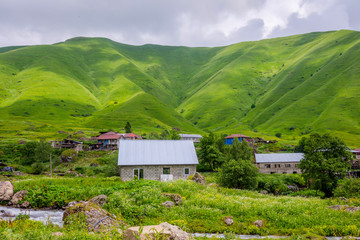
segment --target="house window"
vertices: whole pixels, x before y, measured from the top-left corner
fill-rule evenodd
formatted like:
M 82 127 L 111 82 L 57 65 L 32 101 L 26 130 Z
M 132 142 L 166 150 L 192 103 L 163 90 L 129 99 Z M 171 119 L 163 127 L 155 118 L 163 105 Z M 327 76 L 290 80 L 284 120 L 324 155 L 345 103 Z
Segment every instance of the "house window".
M 163 174 L 170 174 L 170 168 L 163 168 Z
M 275 169 L 276 168 L 280 168 L 280 164 L 274 164 Z
M 190 169 L 188 168 L 184 168 L 184 173 L 185 175 L 189 175 L 190 173 Z
M 285 164 L 286 169 L 287 168 L 291 168 L 291 164 Z
M 269 164 L 265 164 L 265 168 L 271 168 L 271 165 Z
M 142 169 L 135 168 L 137 169 L 133 169 L 133 178 L 136 179 L 143 179 L 144 177 L 144 170 Z

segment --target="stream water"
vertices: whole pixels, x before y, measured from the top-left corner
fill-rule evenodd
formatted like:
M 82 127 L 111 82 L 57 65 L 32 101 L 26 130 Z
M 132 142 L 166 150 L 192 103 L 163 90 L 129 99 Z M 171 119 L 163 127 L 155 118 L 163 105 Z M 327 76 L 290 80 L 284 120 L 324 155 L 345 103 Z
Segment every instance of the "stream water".
M 20 214 L 24 214 L 29 215 L 31 220 L 41 221 L 42 222 L 46 224 L 50 222 L 57 225 L 61 226 L 64 224 L 63 223 L 62 219 L 64 210 L 41 210 L 25 209 L 8 207 L 4 206 L 0 206 L 0 218 L 4 219 L 5 220 L 9 219 L 13 219 Z M 2 216 L 5 214 L 9 216 L 10 215 L 12 216 L 10 217 L 6 217 Z
M 235 237 L 239 239 L 279 239 L 288 238 L 288 236 L 282 236 L 270 235 L 266 236 L 254 235 L 242 235 L 234 234 L 233 237 Z M 205 233 L 192 233 L 191 235 L 194 237 L 199 237 L 216 238 L 223 239 L 227 237 L 223 234 Z M 350 238 L 344 237 L 324 237 L 328 240 L 341 240 L 345 238 L 347 239 L 356 240 L 360 240 L 360 237 L 348 237 Z

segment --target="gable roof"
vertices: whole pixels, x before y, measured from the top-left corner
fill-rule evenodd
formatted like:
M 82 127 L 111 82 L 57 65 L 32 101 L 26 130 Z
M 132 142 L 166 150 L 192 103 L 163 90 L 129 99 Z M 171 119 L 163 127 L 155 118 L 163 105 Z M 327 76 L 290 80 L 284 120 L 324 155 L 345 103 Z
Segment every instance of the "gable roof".
M 123 137 L 126 138 L 142 138 L 142 137 L 133 133 L 126 133 L 121 135 L 125 136 Z
M 183 137 L 188 138 L 202 138 L 202 136 L 198 134 L 179 134 L 179 136 L 183 138 Z
M 270 163 L 289 162 L 300 162 L 300 161 L 304 156 L 304 154 L 302 153 L 272 153 L 270 154 L 255 154 L 255 159 L 256 163 Z
M 250 137 L 245 135 L 239 134 L 234 134 L 230 135 L 224 138 L 227 138 L 225 139 L 234 138 L 250 138 Z
M 120 139 L 122 136 L 123 138 L 122 134 L 117 133 L 113 132 L 106 132 L 108 133 L 101 134 L 101 135 L 97 137 L 97 140 L 115 139 Z
M 118 166 L 136 166 L 143 165 L 141 166 L 152 165 L 173 165 L 198 164 L 198 160 L 194 146 L 193 141 L 189 140 L 138 140 L 134 141 L 120 140 L 119 145 Z

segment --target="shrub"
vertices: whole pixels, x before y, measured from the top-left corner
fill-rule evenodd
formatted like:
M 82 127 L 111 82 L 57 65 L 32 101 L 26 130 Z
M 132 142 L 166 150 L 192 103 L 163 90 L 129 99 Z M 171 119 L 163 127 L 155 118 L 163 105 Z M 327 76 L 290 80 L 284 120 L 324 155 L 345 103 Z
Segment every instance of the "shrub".
M 360 198 L 360 178 L 347 178 L 349 179 L 344 179 L 334 191 L 334 196 L 338 197 L 353 198 Z
M 35 174 L 41 174 L 44 170 L 45 168 L 43 163 L 37 162 L 33 164 L 32 163 L 30 173 Z
M 223 165 L 219 173 L 219 178 L 218 180 L 221 186 L 244 189 L 255 189 L 257 186 L 257 178 L 258 170 L 254 164 L 249 160 L 241 160 L 237 161 L 232 159 Z
M 68 149 L 64 151 L 63 151 L 61 155 L 61 157 L 64 161 L 66 158 L 66 161 L 76 161 L 78 159 L 77 154 L 77 152 L 73 149 Z
M 276 133 L 275 136 L 279 138 L 281 138 L 282 133 L 281 135 L 281 133 Z

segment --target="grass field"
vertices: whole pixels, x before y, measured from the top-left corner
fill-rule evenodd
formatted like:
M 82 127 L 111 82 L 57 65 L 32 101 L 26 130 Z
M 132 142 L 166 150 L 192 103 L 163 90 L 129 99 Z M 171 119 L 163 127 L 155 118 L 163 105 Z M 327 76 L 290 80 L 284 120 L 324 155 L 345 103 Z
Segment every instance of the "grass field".
M 360 236 L 360 212 L 351 213 L 327 208 L 335 204 L 346 204 L 340 199 L 328 199 L 282 196 L 264 195 L 257 192 L 200 185 L 191 181 L 180 180 L 172 182 L 144 181 L 132 181 L 124 183 L 118 177 L 106 178 L 55 178 L 41 177 L 14 181 L 15 191 L 26 189 L 30 192 L 26 198 L 33 206 L 43 207 L 56 205 L 60 206 L 74 200 L 87 200 L 99 194 L 105 194 L 109 196 L 109 202 L 103 207 L 125 221 L 131 226 L 136 225 L 143 225 L 158 224 L 165 221 L 179 226 L 189 232 L 201 232 L 216 233 L 229 232 L 241 234 L 279 235 L 296 237 L 307 236 Z M 161 193 L 176 193 L 181 195 L 184 203 L 169 209 L 160 204 L 168 199 Z M 76 233 L 81 236 L 87 233 L 84 229 L 76 229 L 75 233 L 68 231 L 70 227 L 62 229 L 53 228 L 45 229 L 39 227 L 38 234 L 49 235 L 48 231 L 60 231 L 72 236 Z M 221 220 L 225 215 L 234 217 L 234 225 L 228 226 Z M 254 220 L 264 220 L 265 224 L 263 228 L 258 228 L 253 225 Z M 360 204 L 359 199 L 350 199 L 345 203 L 356 207 Z M 1 222 L 0 228 L 9 232 L 10 227 Z M 24 230 L 14 230 L 12 234 L 28 232 Z
M 253 42 L 245 42 L 217 48 L 194 48 L 151 45 L 131 46 L 100 38 L 76 38 L 53 45 L 0 48 L 0 136 L 16 141 L 25 137 L 38 138 L 42 136 L 53 138 L 58 130 L 73 131 L 82 130 L 88 133 L 99 130 L 121 130 L 127 121 L 131 122 L 134 130 L 139 133 L 176 127 L 184 132 L 199 133 L 210 131 L 229 133 L 240 132 L 272 139 L 276 133 L 282 133 L 282 140 L 292 142 L 311 132 L 331 132 L 343 138 L 350 147 L 357 147 L 360 139 L 360 108 L 358 103 L 360 99 L 359 32 L 342 30 L 333 32 L 313 33 Z

